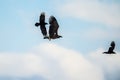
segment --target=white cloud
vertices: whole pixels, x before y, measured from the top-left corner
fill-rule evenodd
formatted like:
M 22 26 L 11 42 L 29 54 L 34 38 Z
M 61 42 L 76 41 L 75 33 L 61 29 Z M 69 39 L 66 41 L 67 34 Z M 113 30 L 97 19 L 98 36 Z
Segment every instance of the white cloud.
M 93 52 L 97 54 L 89 54 L 91 55 L 87 58 L 82 55 L 80 53 L 73 50 L 67 49 L 61 46 L 54 44 L 48 43 L 44 43 L 39 46 L 36 47 L 32 52 L 28 53 L 6 53 L 0 53 L 0 76 L 4 76 L 19 77 L 29 77 L 35 75 L 42 77 L 47 80 L 108 80 L 106 79 L 104 79 L 104 69 L 106 69 L 105 72 L 106 70 L 105 74 L 109 74 L 108 75 L 108 79 L 110 75 L 113 79 L 110 78 L 109 80 L 112 80 L 117 78 L 115 77 L 119 78 L 118 76 L 114 77 L 116 76 L 108 73 L 110 73 L 112 72 L 116 74 L 117 71 L 115 70 L 120 70 L 120 66 L 119 64 L 120 60 L 119 57 L 120 55 L 113 55 L 109 56 L 105 55 L 102 55 L 101 52 Z M 110 57 L 112 58 L 109 58 Z M 104 61 L 106 62 L 103 62 Z M 114 68 L 115 67 L 117 68 Z
M 120 78 L 119 73 L 120 75 L 120 63 L 119 65 L 120 61 L 120 57 L 119 59 L 120 55 L 120 53 L 119 52 L 115 52 L 118 54 L 100 54 L 105 51 L 102 49 L 101 49 L 96 52 L 91 53 L 89 56 L 89 57 L 93 63 L 99 66 L 104 72 L 105 73 L 103 73 L 106 79 L 107 80 L 119 80 Z
M 119 27 L 120 27 L 120 10 L 119 12 L 120 7 L 119 4 L 114 4 L 116 3 L 111 4 L 103 3 L 98 0 L 91 0 L 93 1 L 85 0 L 86 1 L 80 0 L 74 0 L 76 1 L 71 0 L 71 1 L 66 2 L 62 4 L 60 4 L 57 10 L 60 15 L 64 16 L 73 17 L 85 20 L 87 21 L 100 23 L 108 26 Z

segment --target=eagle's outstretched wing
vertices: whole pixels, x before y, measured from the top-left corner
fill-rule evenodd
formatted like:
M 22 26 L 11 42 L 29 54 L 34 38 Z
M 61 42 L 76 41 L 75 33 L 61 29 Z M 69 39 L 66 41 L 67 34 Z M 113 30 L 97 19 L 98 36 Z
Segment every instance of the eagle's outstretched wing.
M 59 25 L 55 17 L 54 16 L 50 16 L 49 21 L 50 26 L 49 27 L 49 38 L 52 39 L 61 38 L 63 36 L 58 35 L 58 31 Z
M 115 47 L 115 42 L 113 41 L 112 40 L 111 45 L 114 49 Z

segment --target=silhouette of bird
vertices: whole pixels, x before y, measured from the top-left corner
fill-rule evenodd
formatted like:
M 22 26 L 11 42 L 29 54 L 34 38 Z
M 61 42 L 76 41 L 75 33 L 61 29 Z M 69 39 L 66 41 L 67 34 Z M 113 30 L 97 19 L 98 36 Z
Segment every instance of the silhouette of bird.
M 43 34 L 44 38 L 44 39 L 48 39 L 47 32 L 45 25 L 47 24 L 45 21 L 45 13 L 43 11 L 40 15 L 39 20 L 39 22 L 36 22 L 35 25 L 36 27 L 40 26 L 41 33 Z
M 115 54 L 115 52 L 113 51 L 115 47 L 115 43 L 116 42 L 112 41 L 108 50 L 108 52 L 104 52 L 102 53 L 109 54 Z
M 50 26 L 49 27 L 49 40 L 53 39 L 62 38 L 62 36 L 58 35 L 58 31 L 59 25 L 55 17 L 54 16 L 50 16 L 49 21 Z

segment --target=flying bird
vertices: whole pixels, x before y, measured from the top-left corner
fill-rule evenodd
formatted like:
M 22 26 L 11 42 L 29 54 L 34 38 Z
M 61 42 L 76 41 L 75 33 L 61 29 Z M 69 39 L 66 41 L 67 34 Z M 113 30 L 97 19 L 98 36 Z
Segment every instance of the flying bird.
M 40 26 L 41 33 L 43 34 L 44 38 L 44 39 L 48 39 L 49 37 L 47 35 L 47 31 L 45 26 L 47 23 L 45 21 L 45 13 L 43 11 L 40 15 L 39 20 L 39 22 L 36 22 L 35 25 L 36 27 Z
M 50 23 L 49 28 L 49 40 L 53 39 L 62 38 L 62 36 L 58 35 L 58 31 L 59 25 L 55 17 L 54 16 L 50 16 L 49 21 L 49 25 Z
M 36 22 L 35 25 L 36 27 L 40 26 L 41 33 L 43 34 L 44 38 L 45 39 L 49 39 L 49 40 L 53 39 L 62 38 L 62 36 L 58 35 L 58 31 L 59 25 L 55 17 L 54 16 L 50 16 L 49 21 L 49 32 L 48 30 L 49 36 L 47 36 L 47 30 L 45 26 L 47 23 L 45 21 L 45 14 L 43 11 L 40 15 L 39 22 Z
M 117 54 L 113 51 L 115 47 L 115 43 L 116 42 L 112 41 L 108 50 L 108 52 L 104 52 L 102 53 L 109 54 Z

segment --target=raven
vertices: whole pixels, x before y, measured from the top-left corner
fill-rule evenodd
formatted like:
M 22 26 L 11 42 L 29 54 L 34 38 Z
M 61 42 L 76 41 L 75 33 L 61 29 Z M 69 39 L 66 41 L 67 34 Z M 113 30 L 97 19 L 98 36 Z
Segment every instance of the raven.
M 115 47 L 115 43 L 116 42 L 112 41 L 108 50 L 108 52 L 104 52 L 102 53 L 109 54 L 117 54 L 113 51 Z
M 43 11 L 40 15 L 39 22 L 36 22 L 35 25 L 36 27 L 40 26 L 40 29 L 44 37 L 44 39 L 48 39 L 47 32 L 45 25 L 47 24 L 45 21 L 45 13 Z
M 49 21 L 50 26 L 49 27 L 49 40 L 53 39 L 62 38 L 62 36 L 58 35 L 58 31 L 59 25 L 55 17 L 54 16 L 50 16 Z

